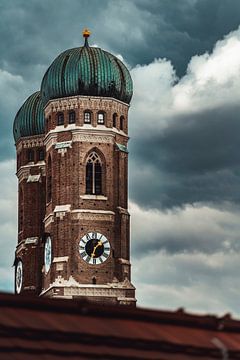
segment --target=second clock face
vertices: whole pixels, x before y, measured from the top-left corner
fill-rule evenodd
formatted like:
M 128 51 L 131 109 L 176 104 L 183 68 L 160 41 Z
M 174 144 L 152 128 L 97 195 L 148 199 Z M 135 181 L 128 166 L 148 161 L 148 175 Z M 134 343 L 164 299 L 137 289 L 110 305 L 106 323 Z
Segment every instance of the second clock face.
M 48 236 L 45 243 L 44 254 L 45 271 L 46 274 L 49 270 L 51 265 L 52 259 L 52 251 L 51 240 L 50 236 Z
M 15 283 L 16 293 L 19 294 L 21 292 L 23 283 L 23 267 L 22 262 L 20 259 L 17 263 L 16 268 Z
M 97 265 L 102 263 L 107 260 L 110 254 L 110 244 L 108 240 L 105 236 L 100 233 L 96 232 L 89 232 L 81 238 L 79 245 L 79 251 L 81 256 L 83 260 L 90 264 L 95 265 Z

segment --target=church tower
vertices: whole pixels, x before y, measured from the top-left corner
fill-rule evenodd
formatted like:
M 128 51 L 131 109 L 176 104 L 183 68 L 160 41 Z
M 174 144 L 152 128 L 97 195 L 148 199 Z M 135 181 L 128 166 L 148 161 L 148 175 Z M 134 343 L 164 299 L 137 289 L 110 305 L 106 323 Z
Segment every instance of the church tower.
M 19 181 L 19 236 L 15 259 L 17 293 L 31 292 L 43 296 L 58 298 L 78 298 L 101 303 L 122 304 L 135 306 L 135 289 L 131 282 L 130 250 L 128 200 L 128 149 L 128 111 L 132 93 L 132 80 L 126 67 L 117 57 L 97 47 L 90 47 L 88 43 L 89 31 L 85 30 L 83 34 L 85 41 L 84 46 L 67 50 L 58 56 L 49 67 L 43 78 L 40 92 L 33 94 L 23 105 L 16 116 L 14 124 L 14 133 L 18 155 L 17 174 Z

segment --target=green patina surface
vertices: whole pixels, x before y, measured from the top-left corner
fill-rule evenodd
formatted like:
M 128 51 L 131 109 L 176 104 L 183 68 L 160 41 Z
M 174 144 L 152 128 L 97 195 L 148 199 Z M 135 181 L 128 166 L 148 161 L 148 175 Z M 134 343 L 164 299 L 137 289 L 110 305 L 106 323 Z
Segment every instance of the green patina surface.
M 78 95 L 95 96 L 112 97 L 129 104 L 131 100 L 133 92 L 133 86 L 131 77 L 129 72 L 125 65 L 116 57 L 109 53 L 99 48 L 91 47 L 86 42 L 85 46 L 67 50 L 62 53 L 55 59 L 46 72 L 43 78 L 41 86 L 41 91 L 33 94 L 27 99 L 19 110 L 14 120 L 13 131 L 14 137 L 16 142 L 21 137 L 37 135 L 44 133 L 44 107 L 50 99 L 60 98 L 70 96 Z
M 20 137 L 31 136 L 45 133 L 44 132 L 44 117 L 43 104 L 41 98 L 40 92 L 38 91 L 31 95 L 24 103 L 17 113 L 14 121 L 13 128 L 13 132 L 15 143 Z
M 118 143 L 116 143 L 117 146 L 120 151 L 128 153 L 128 150 L 126 146 Z
M 102 96 L 112 97 L 120 100 L 126 103 L 130 103 L 133 91 L 133 86 L 131 77 L 127 68 L 120 60 L 111 54 L 99 48 L 86 46 L 66 50 L 60 54 L 53 62 L 48 69 L 44 76 L 41 87 L 41 91 L 44 104 L 51 99 L 77 95 Z

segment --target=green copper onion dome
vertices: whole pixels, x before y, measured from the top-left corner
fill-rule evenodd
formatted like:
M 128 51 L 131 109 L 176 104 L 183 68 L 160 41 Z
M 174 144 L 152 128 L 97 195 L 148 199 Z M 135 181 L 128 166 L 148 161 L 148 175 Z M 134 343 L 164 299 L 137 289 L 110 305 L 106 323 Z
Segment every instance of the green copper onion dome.
M 44 114 L 43 105 L 40 92 L 39 91 L 32 94 L 24 103 L 17 113 L 14 121 L 13 128 L 13 132 L 15 143 L 21 137 L 37 135 L 44 133 Z
M 90 34 L 89 30 L 84 30 L 83 35 L 85 38 L 85 42 L 84 46 L 67 50 L 60 54 L 52 63 L 45 74 L 41 86 L 41 91 L 44 105 L 51 99 L 79 95 L 95 96 L 112 97 L 120 100 L 126 103 L 130 103 L 133 91 L 132 79 L 128 70 L 124 64 L 116 57 L 109 53 L 99 48 L 89 46 L 87 39 Z

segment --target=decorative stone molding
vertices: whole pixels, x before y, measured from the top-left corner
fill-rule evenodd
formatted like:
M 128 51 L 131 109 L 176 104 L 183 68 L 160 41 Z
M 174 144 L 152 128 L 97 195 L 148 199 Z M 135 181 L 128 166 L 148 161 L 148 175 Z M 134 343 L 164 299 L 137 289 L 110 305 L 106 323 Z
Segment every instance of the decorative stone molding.
M 105 196 L 101 195 L 90 195 L 84 194 L 86 195 L 80 195 L 81 200 L 82 199 L 89 200 L 103 200 L 105 201 L 109 199 Z
M 54 217 L 53 213 L 51 213 L 46 217 L 45 217 L 43 221 L 45 225 L 45 227 L 46 229 L 48 225 L 49 226 L 53 221 L 54 223 Z
M 67 205 L 61 205 L 55 206 L 54 213 L 57 218 L 60 218 L 60 220 L 64 220 L 63 219 L 66 214 L 66 213 L 70 212 L 71 206 L 70 204 L 65 204 Z
M 57 134 L 55 133 L 49 132 L 44 141 L 44 145 L 46 146 L 46 151 L 48 151 L 57 141 Z
M 34 286 L 24 286 L 24 290 L 36 290 L 36 287 Z
M 108 221 L 113 222 L 114 220 L 115 213 L 111 211 L 97 210 L 78 209 L 71 211 L 71 218 L 74 220 L 80 220 L 99 221 Z
M 53 262 L 52 260 L 53 263 L 64 262 L 68 262 L 69 258 L 69 256 L 64 256 L 62 257 L 54 257 Z
M 38 242 L 39 238 L 37 237 L 29 237 L 25 239 L 25 244 L 35 244 L 35 246 Z
M 74 97 L 69 97 L 58 99 L 50 100 L 47 105 L 45 109 L 45 116 L 48 117 L 52 113 L 66 110 L 77 109 L 88 109 L 90 110 L 101 109 L 106 111 L 111 110 L 120 113 L 124 114 L 128 111 L 129 105 L 121 101 L 114 98 L 87 96 L 72 96 Z
M 128 209 L 123 208 L 119 206 L 120 207 L 117 207 L 118 210 L 120 214 L 124 214 L 129 216 L 130 215 L 128 211 Z
M 16 250 L 16 255 L 17 255 L 23 251 L 25 251 L 27 248 L 26 244 L 27 245 L 37 245 L 38 241 L 39 241 L 39 237 L 29 237 L 25 239 L 24 239 L 17 245 Z
M 41 182 L 41 174 L 36 174 L 38 175 L 29 175 L 27 179 L 27 183 L 37 182 Z
M 130 265 L 130 263 L 127 259 L 119 258 L 118 261 L 121 265 L 122 264 Z
M 45 144 L 43 142 L 44 138 L 44 135 L 41 135 L 37 136 L 33 136 L 24 138 L 20 138 L 16 145 L 16 148 L 18 154 L 23 148 L 25 148 L 41 147 Z
M 72 141 L 65 141 L 63 142 L 59 142 L 55 143 L 55 149 L 57 149 L 59 154 L 60 152 L 63 157 L 64 155 L 67 151 L 68 148 L 72 148 Z
M 84 132 L 73 132 L 73 137 L 72 139 L 75 143 L 76 141 L 80 142 L 84 142 L 109 143 L 113 144 L 114 142 L 114 134 L 108 133 L 110 134 L 101 135 L 97 134 L 95 130 L 92 134 L 88 130 L 88 133 Z
M 45 163 L 44 161 L 40 161 L 36 163 L 28 163 L 27 165 L 21 166 L 18 170 L 16 174 L 18 178 L 19 182 L 19 184 L 22 180 L 27 179 L 30 175 L 30 169 L 36 167 L 38 167 L 42 177 L 46 175 L 46 170 Z
M 22 252 L 25 250 L 26 250 L 25 241 L 26 240 L 23 240 L 17 245 L 16 250 L 16 257 Z

